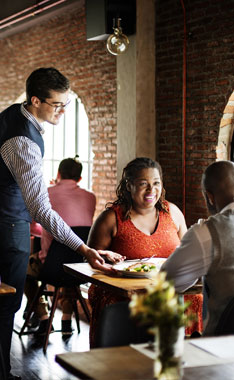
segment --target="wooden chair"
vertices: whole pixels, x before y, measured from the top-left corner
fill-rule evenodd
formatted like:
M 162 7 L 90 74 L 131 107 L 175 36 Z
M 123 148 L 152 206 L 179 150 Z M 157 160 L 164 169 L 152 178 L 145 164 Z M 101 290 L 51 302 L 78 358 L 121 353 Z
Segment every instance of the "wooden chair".
M 106 347 L 123 346 L 128 345 L 134 343 L 144 343 L 152 340 L 152 336 L 147 332 L 147 328 L 142 326 L 137 325 L 133 318 L 130 317 L 129 303 L 127 301 L 113 304 L 106 306 L 102 311 L 98 323 L 96 338 L 95 347 Z
M 76 296 L 72 301 L 77 325 L 78 333 L 80 332 L 79 313 L 77 305 L 77 300 L 80 302 L 88 322 L 90 322 L 90 313 L 86 301 L 81 294 L 80 285 L 84 282 L 81 282 L 64 272 L 63 267 L 63 263 L 70 263 L 83 262 L 83 257 L 68 247 L 54 240 L 53 240 L 50 247 L 44 264 L 38 279 L 41 283 L 37 293 L 35 296 L 33 301 L 29 308 L 25 321 L 19 333 L 19 337 L 23 335 L 24 331 L 28 324 L 32 314 L 39 299 L 42 295 L 53 296 L 52 304 L 48 321 L 47 328 L 43 345 L 43 351 L 46 352 L 48 344 L 49 336 L 51 331 L 54 314 L 56 309 L 59 297 L 61 287 L 73 287 Z M 91 227 L 82 226 L 77 227 L 72 227 L 72 229 L 85 243 L 87 240 L 90 228 Z M 47 285 L 51 285 L 54 287 L 54 291 L 47 291 Z

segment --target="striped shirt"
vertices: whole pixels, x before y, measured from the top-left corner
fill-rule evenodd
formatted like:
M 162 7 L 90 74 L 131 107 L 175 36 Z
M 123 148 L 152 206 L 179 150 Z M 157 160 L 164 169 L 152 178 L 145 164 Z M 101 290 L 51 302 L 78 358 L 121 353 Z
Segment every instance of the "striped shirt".
M 27 208 L 32 218 L 43 226 L 48 231 L 52 234 L 55 239 L 76 251 L 83 242 L 71 229 L 57 213 L 52 209 L 46 185 L 44 181 L 42 167 L 42 157 L 40 149 L 38 145 L 27 137 L 23 136 L 16 136 L 5 141 L 0 150 L 0 153 L 4 162 L 16 181 L 22 193 L 23 198 Z M 23 103 L 21 106 L 21 112 L 35 127 L 41 134 L 45 133 L 42 127 L 33 115 L 27 111 Z

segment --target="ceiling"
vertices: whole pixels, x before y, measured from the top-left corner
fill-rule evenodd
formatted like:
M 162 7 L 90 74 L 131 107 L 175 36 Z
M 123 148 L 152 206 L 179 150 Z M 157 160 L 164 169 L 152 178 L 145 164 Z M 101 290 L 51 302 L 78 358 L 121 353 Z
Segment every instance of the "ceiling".
M 30 27 L 67 10 L 74 7 L 81 6 L 84 4 L 84 0 L 17 0 L 1 0 L 0 17 L 0 39 L 4 38 Z

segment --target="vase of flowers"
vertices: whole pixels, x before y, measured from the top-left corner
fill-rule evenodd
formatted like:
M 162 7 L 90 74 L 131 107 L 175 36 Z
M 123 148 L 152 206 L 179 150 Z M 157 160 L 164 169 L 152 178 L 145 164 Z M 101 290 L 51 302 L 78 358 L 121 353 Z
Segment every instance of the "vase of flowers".
M 150 333 L 154 334 L 155 345 L 154 378 L 162 380 L 176 380 L 182 378 L 182 369 L 181 360 L 183 352 L 184 332 L 184 327 L 189 320 L 194 316 L 185 315 L 184 311 L 188 308 L 188 303 L 184 303 L 176 293 L 172 282 L 166 280 L 166 272 L 154 273 L 152 284 L 147 288 L 145 293 L 133 294 L 129 305 L 131 314 L 135 318 L 142 324 L 148 325 Z

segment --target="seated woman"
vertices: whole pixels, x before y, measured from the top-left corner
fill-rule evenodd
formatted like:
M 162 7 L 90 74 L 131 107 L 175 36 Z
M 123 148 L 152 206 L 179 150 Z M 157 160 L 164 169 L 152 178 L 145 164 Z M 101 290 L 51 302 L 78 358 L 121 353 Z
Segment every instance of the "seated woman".
M 175 249 L 180 244 L 180 240 L 187 229 L 184 217 L 182 213 L 177 206 L 165 200 L 165 191 L 163 187 L 162 172 L 161 167 L 159 163 L 149 158 L 141 157 L 133 160 L 124 168 L 121 180 L 116 191 L 117 199 L 113 202 L 107 204 L 106 210 L 101 213 L 93 225 L 89 234 L 88 245 L 96 249 L 104 249 L 113 251 L 119 253 L 128 259 L 132 259 L 148 257 L 155 255 L 159 257 L 167 258 Z M 92 285 L 89 290 L 89 298 L 92 309 L 92 315 L 90 329 L 90 346 L 95 348 L 95 332 L 99 315 L 101 310 L 105 305 L 124 300 L 99 287 Z M 198 315 L 199 323 L 194 323 L 193 327 L 186 330 L 186 334 L 190 334 L 194 330 L 201 331 L 202 311 L 202 295 L 187 296 L 184 298 L 193 302 L 190 308 Z

